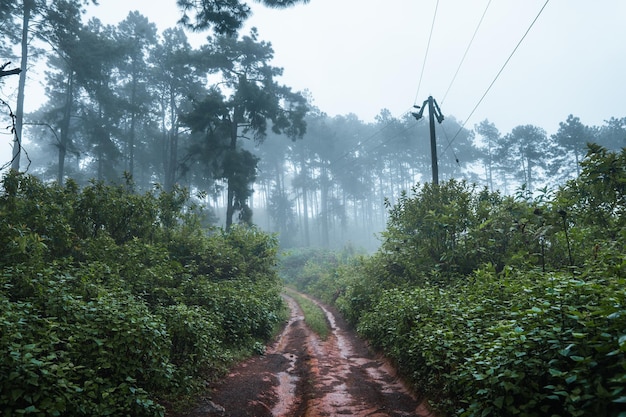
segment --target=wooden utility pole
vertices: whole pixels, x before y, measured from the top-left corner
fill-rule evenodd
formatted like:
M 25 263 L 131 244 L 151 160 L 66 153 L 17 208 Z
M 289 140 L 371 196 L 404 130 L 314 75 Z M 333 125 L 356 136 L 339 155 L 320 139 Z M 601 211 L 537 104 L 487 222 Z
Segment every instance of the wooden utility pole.
M 416 113 L 411 114 L 418 120 L 422 118 L 425 107 L 428 103 L 429 113 L 430 139 L 431 147 L 432 181 L 433 185 L 438 185 L 438 160 L 436 147 L 435 116 L 440 125 L 444 119 L 444 118 L 438 105 L 432 96 L 429 96 L 427 100 L 424 101 L 422 107 L 418 106 L 413 106 L 420 110 Z

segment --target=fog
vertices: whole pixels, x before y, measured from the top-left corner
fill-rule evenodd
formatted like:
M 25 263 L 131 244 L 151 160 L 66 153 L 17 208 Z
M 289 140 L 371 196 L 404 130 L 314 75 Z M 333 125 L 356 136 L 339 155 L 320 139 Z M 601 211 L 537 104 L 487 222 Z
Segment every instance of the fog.
M 187 186 L 200 204 L 206 205 L 210 221 L 226 226 L 238 221 L 252 222 L 279 235 L 283 247 L 308 246 L 340 247 L 349 244 L 371 250 L 378 246 L 377 234 L 385 228 L 388 209 L 417 183 L 432 181 L 429 117 L 418 121 L 410 114 L 431 94 L 439 103 L 445 120 L 435 127 L 440 181 L 457 180 L 509 194 L 522 192 L 535 195 L 575 177 L 589 141 L 616 151 L 626 145 L 626 87 L 620 78 L 626 71 L 621 41 L 626 38 L 626 5 L 619 1 L 604 1 L 601 6 L 581 1 L 528 1 L 521 4 L 481 2 L 369 2 L 316 0 L 284 10 L 267 9 L 254 3 L 252 15 L 236 38 L 173 29 L 180 16 L 173 0 L 150 8 L 145 1 L 108 1 L 92 7 L 76 26 L 52 21 L 44 39 L 35 39 L 29 66 L 25 97 L 26 111 L 20 168 L 50 181 L 63 182 L 70 178 L 83 185 L 93 178 L 116 183 L 130 177 L 138 191 L 150 190 L 158 183 L 166 190 Z M 3 134 L 0 164 L 6 169 L 10 164 L 13 121 L 9 113 L 15 109 L 19 76 L 6 76 L 0 80 L 0 97 L 6 104 L 2 109 Z M 19 63 L 19 45 L 15 43 L 3 62 Z

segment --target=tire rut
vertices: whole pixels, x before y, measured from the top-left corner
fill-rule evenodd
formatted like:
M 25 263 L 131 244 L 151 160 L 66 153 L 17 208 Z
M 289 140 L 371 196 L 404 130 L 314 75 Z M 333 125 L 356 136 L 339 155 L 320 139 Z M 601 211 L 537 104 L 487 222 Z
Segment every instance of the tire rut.
M 324 342 L 305 325 L 303 314 L 296 302 L 290 297 L 284 296 L 291 310 L 291 317 L 275 343 L 269 347 L 265 355 L 253 358 L 236 366 L 229 375 L 212 388 L 212 401 L 196 409 L 189 417 L 210 417 L 217 416 L 240 417 L 248 416 L 261 417 L 317 417 L 334 416 L 403 417 L 408 416 L 431 417 L 425 404 L 413 395 L 400 380 L 391 366 L 381 357 L 372 354 L 364 342 L 348 329 L 342 318 L 331 309 L 313 300 L 324 312 L 332 330 Z

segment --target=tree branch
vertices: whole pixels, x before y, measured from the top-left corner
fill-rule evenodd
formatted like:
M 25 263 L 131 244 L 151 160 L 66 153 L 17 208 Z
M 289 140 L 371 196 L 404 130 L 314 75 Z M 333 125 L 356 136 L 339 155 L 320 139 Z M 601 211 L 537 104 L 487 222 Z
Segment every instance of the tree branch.
M 1 66 L 0 67 L 0 78 L 5 76 L 14 75 L 20 74 L 22 70 L 19 68 L 9 70 L 5 70 L 5 69 L 10 63 L 9 61 Z

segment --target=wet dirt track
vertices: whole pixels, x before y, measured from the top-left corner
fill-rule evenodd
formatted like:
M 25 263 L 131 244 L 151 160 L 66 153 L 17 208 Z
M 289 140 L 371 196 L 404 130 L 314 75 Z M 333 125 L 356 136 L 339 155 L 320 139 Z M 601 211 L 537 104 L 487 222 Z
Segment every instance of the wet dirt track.
M 275 343 L 269 347 L 265 355 L 253 358 L 235 367 L 228 376 L 214 386 L 211 395 L 212 401 L 196 409 L 189 417 L 210 417 L 219 416 L 238 417 L 249 416 L 258 417 L 273 416 L 277 417 L 366 416 L 374 417 L 393 416 L 429 416 L 426 407 L 411 395 L 384 360 L 373 355 L 362 341 L 352 331 L 348 330 L 343 320 L 329 309 L 321 305 L 331 326 L 332 333 L 324 342 L 304 324 L 302 312 L 293 299 L 286 297 L 291 310 L 291 317 L 284 330 Z

